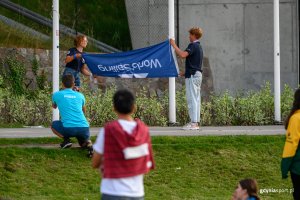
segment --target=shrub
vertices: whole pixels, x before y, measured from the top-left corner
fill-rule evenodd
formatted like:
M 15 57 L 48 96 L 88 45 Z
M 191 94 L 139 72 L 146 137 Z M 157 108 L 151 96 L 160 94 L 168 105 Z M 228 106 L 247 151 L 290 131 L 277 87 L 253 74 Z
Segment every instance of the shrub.
M 223 95 L 219 95 L 219 96 L 216 95 L 212 95 L 211 97 L 211 101 L 213 109 L 211 111 L 213 119 L 214 119 L 213 124 L 214 125 L 232 125 L 234 114 L 234 98 L 229 95 L 228 91 L 226 91 Z
M 201 125 L 205 126 L 216 125 L 268 125 L 273 124 L 274 102 L 270 84 L 266 83 L 259 92 L 239 93 L 233 97 L 227 92 L 220 95 L 211 95 L 210 100 L 201 102 Z M 26 125 L 50 125 L 52 113 L 51 104 L 51 97 L 50 88 L 47 87 L 43 90 L 37 90 L 30 94 L 17 95 L 8 88 L 0 88 L 0 120 L 6 124 L 14 123 Z M 166 126 L 168 121 L 168 112 L 169 108 L 168 97 L 168 92 L 166 92 L 159 98 L 156 96 L 148 96 L 145 89 L 140 92 L 136 95 L 137 108 L 136 112 L 133 116 L 141 119 L 150 126 Z M 85 84 L 81 91 L 85 94 L 87 111 L 86 115 L 90 122 L 90 126 L 103 126 L 105 122 L 115 119 L 117 115 L 113 112 L 112 103 L 112 98 L 115 91 L 115 87 L 107 89 L 105 93 L 97 92 L 91 92 Z M 177 122 L 181 125 L 186 124 L 189 120 L 188 112 L 185 94 L 185 89 L 176 92 L 176 108 Z M 290 87 L 286 85 L 282 94 L 281 100 L 282 120 L 289 114 L 293 99 L 293 91 Z
M 290 112 L 292 106 L 294 93 L 293 89 L 287 85 L 284 86 L 284 91 L 282 92 L 281 99 L 281 108 L 282 120 L 285 121 Z
M 7 99 L 6 97 L 8 94 L 9 93 L 7 89 L 1 88 L 0 89 L 0 121 L 5 123 L 7 118 L 9 117 L 8 114 L 7 103 Z
M 183 86 L 183 89 L 176 92 L 176 118 L 178 123 L 182 125 L 187 123 L 190 122 L 188 111 L 188 109 L 186 99 L 185 89 Z M 165 106 L 165 110 L 167 114 L 167 118 L 168 120 L 169 103 Z M 165 93 L 165 94 L 168 99 L 168 92 Z
M 91 127 L 92 126 L 102 126 L 104 123 L 112 120 L 115 119 L 116 115 L 113 110 L 112 105 L 112 98 L 115 90 L 113 87 L 112 89 L 108 89 L 105 93 L 97 93 L 87 92 L 85 96 L 86 100 L 86 109 L 87 111 L 86 115 L 90 122 Z
M 136 101 L 137 109 L 134 115 L 135 118 L 139 118 L 147 124 L 151 124 L 153 126 L 163 126 L 167 125 L 167 118 L 164 111 L 165 111 L 165 107 L 164 107 L 162 102 L 155 96 L 148 97 L 146 94 L 146 90 L 144 88 L 136 97 Z
M 20 124 L 33 126 L 34 125 L 49 125 L 51 121 L 52 112 L 51 107 L 51 95 L 43 92 L 36 92 L 36 98 L 32 99 L 24 95 L 20 95 L 16 96 L 16 95 L 9 94 L 5 96 L 6 108 L 6 116 L 4 120 L 8 123 L 16 123 Z
M 264 123 L 262 124 L 273 124 L 274 120 L 274 97 L 271 90 L 271 84 L 268 82 L 267 81 L 260 91 L 257 92 L 257 101 L 261 102 L 260 103 L 260 110 L 262 110 L 264 114 Z
M 237 96 L 234 101 L 234 107 L 233 120 L 232 124 L 235 125 L 251 125 L 255 124 L 256 125 L 260 125 L 264 124 L 264 113 L 261 109 L 261 102 L 257 100 L 259 99 L 259 94 L 257 93 L 250 93 L 245 97 Z
M 201 119 L 201 125 L 204 126 L 209 126 L 213 124 L 213 114 L 212 116 L 213 110 L 213 106 L 211 102 L 207 101 L 206 102 L 202 102 L 201 105 L 201 116 L 200 121 Z

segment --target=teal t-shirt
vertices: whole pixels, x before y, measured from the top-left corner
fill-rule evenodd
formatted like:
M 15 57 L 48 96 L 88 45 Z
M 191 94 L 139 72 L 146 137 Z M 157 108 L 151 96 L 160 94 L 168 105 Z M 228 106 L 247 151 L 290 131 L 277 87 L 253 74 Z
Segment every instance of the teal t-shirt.
M 65 89 L 54 93 L 52 97 L 52 102 L 57 105 L 60 113 L 61 119 L 62 122 L 64 127 L 89 127 L 89 125 L 84 114 L 82 110 L 82 108 L 85 104 L 85 100 L 84 95 L 71 89 Z

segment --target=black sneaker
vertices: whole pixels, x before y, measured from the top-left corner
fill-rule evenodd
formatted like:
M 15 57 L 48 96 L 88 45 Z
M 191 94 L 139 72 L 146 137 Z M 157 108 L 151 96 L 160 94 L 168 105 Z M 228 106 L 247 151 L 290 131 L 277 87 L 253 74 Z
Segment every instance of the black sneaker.
M 70 140 L 71 139 L 64 139 L 64 140 L 60 145 L 60 146 L 62 149 L 69 148 L 73 145 L 72 144 Z
M 92 158 L 94 150 L 93 152 L 93 146 L 91 140 L 87 145 L 88 154 L 86 155 L 90 158 Z

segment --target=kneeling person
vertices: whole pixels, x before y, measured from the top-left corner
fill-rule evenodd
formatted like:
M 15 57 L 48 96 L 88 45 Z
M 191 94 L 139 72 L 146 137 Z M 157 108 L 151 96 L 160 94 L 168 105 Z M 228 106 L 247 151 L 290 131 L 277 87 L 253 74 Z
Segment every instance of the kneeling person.
M 80 146 L 84 148 L 89 148 L 90 152 L 92 148 L 92 144 L 90 140 L 89 124 L 84 114 L 85 112 L 85 100 L 84 95 L 71 89 L 74 87 L 74 78 L 72 74 L 68 74 L 62 77 L 63 90 L 54 93 L 52 97 L 53 108 L 58 108 L 60 112 L 61 120 L 57 121 L 53 121 L 51 128 L 54 134 L 55 134 L 59 137 L 64 139 L 63 143 L 60 144 L 61 148 L 68 148 L 72 146 L 70 139 L 72 137 L 76 137 L 78 141 Z

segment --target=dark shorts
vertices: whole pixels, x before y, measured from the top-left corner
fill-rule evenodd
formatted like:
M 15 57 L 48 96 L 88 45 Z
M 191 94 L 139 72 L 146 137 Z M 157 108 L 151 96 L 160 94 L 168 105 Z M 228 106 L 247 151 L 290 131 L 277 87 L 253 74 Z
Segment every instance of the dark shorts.
M 90 137 L 89 127 L 63 127 L 63 125 L 61 121 L 53 121 L 51 126 L 55 131 L 59 133 L 65 138 L 76 137 L 79 143 L 82 143 L 88 141 Z
M 75 85 L 76 87 L 80 87 L 81 83 L 80 82 L 80 77 L 79 72 L 71 68 L 67 67 L 66 67 L 63 73 L 63 76 L 68 74 L 72 74 L 74 77 L 75 81 Z
M 144 200 L 144 197 L 131 197 L 119 196 L 104 194 L 102 194 L 101 200 Z

